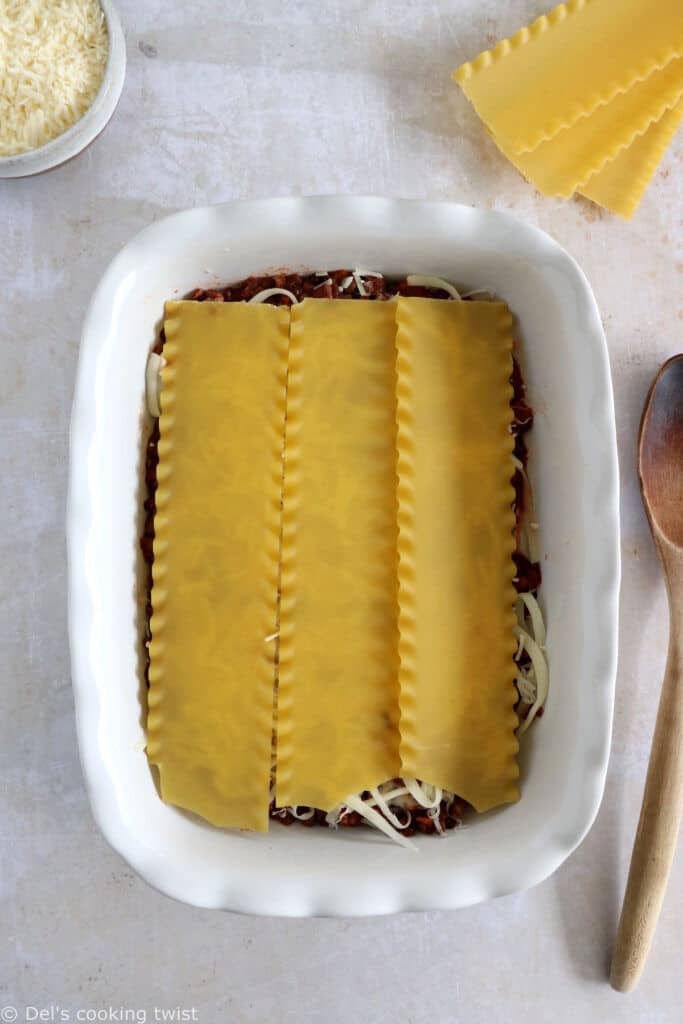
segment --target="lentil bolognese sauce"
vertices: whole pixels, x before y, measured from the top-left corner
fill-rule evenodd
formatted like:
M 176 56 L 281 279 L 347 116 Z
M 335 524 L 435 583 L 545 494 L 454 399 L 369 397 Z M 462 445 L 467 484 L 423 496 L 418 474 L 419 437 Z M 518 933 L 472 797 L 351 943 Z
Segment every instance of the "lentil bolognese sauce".
M 517 649 L 516 654 L 518 699 L 515 706 L 520 720 L 518 734 L 524 733 L 536 717 L 541 717 L 548 688 L 548 672 L 545 651 L 545 624 L 536 596 L 541 583 L 532 494 L 527 473 L 528 453 L 526 436 L 533 426 L 533 412 L 526 398 L 526 388 L 517 355 L 513 350 L 512 393 L 513 474 L 515 524 L 514 583 L 517 594 Z M 461 301 L 494 299 L 488 288 L 459 293 L 449 282 L 434 277 L 411 275 L 396 281 L 377 273 L 346 269 L 305 273 L 280 273 L 252 277 L 219 289 L 196 288 L 185 297 L 195 302 L 260 302 L 289 306 L 306 298 L 387 301 L 399 296 Z M 371 824 L 394 836 L 409 837 L 418 833 L 442 835 L 460 825 L 470 806 L 459 796 L 419 780 L 395 778 L 370 791 L 364 791 L 329 813 L 313 807 L 278 807 L 272 797 L 269 816 L 284 825 L 348 827 Z M 156 507 L 159 425 L 157 418 L 146 445 L 145 470 L 144 531 L 139 543 L 146 566 L 146 620 L 144 636 L 145 676 L 149 686 L 149 656 L 154 525 Z M 162 358 L 165 339 L 163 327 L 153 351 Z

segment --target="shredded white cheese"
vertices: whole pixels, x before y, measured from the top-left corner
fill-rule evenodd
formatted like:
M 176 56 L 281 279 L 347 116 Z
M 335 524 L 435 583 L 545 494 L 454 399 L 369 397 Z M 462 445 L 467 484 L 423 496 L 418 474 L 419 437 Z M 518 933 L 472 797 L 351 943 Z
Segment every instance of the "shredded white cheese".
M 147 408 L 150 415 L 155 418 L 160 417 L 161 413 L 160 399 L 161 387 L 161 370 L 166 364 L 165 359 L 157 353 L 151 352 L 148 357 L 145 375 L 146 399 Z
M 280 288 L 268 288 L 259 292 L 248 300 L 249 304 L 257 304 L 262 303 L 269 298 L 278 295 L 283 295 L 289 298 L 293 304 L 297 304 L 298 301 L 295 295 L 289 290 Z
M 314 816 L 315 812 L 313 808 L 301 808 L 297 805 L 292 807 L 288 808 L 289 813 L 298 820 L 303 821 L 311 820 Z
M 487 298 L 483 301 L 491 301 L 495 299 L 495 293 L 493 289 L 481 287 L 483 288 L 477 288 L 461 294 L 461 299 L 469 299 L 476 295 L 485 296 Z
M 358 291 L 359 295 L 362 297 L 367 297 L 367 292 L 364 286 L 360 273 L 356 271 L 354 271 L 352 276 L 355 281 Z
M 429 275 L 408 275 L 405 280 L 409 286 L 422 287 L 429 289 L 445 291 L 453 300 L 460 300 L 461 296 L 455 287 L 447 281 L 438 277 Z
M 525 639 L 525 647 L 531 659 L 536 690 L 535 699 L 525 718 L 521 723 L 518 730 L 519 736 L 526 732 L 539 711 L 544 705 L 548 692 L 548 667 L 546 658 L 535 640 L 527 635 Z M 531 681 L 531 674 L 527 673 L 526 679 Z
M 417 851 L 417 846 L 408 838 L 404 836 L 382 816 L 382 814 L 373 807 L 371 802 L 366 802 L 359 796 L 353 795 L 345 799 L 340 812 L 335 819 L 335 811 L 328 814 L 326 820 L 334 827 L 348 811 L 355 811 L 363 817 L 370 824 L 400 845 L 413 851 Z
M 434 809 L 439 807 L 442 799 L 443 793 L 440 788 L 427 783 L 420 783 L 417 779 L 405 778 L 403 781 L 410 794 L 420 807 L 427 809 Z
M 43 145 L 64 132 L 80 119 L 91 105 L 101 85 L 108 56 L 108 33 L 102 8 L 97 0 L 0 0 L 0 157 L 16 155 Z
M 519 598 L 526 608 L 532 623 L 533 636 L 541 649 L 545 650 L 545 641 L 546 635 L 545 626 L 541 610 L 537 600 L 530 592 L 520 593 Z
M 434 822 L 436 835 L 445 836 L 445 831 L 441 824 L 440 817 L 440 808 L 431 808 L 427 810 L 427 816 Z
M 343 280 L 349 283 L 342 285 L 346 288 L 352 279 L 355 281 L 360 297 L 368 297 L 368 292 L 363 281 L 363 277 L 382 278 L 383 274 L 377 272 L 355 269 L 350 277 Z
M 374 804 L 379 808 L 386 818 L 395 828 L 400 829 L 406 828 L 410 821 L 410 816 L 406 815 L 402 821 L 392 809 L 386 796 L 382 793 L 381 788 L 374 788 L 370 791 Z
M 524 734 L 528 729 L 547 699 L 549 687 L 549 675 L 548 662 L 545 645 L 546 631 L 541 609 L 533 594 L 523 593 L 518 596 L 517 608 L 518 624 L 516 631 L 518 642 L 518 650 L 514 658 L 518 660 L 523 649 L 529 654 L 530 664 L 518 672 L 516 683 L 523 707 L 522 712 L 526 711 L 518 730 L 519 735 Z
M 538 538 L 535 531 L 539 530 L 539 524 L 534 518 L 534 511 L 533 490 L 526 471 L 521 461 L 513 455 L 512 458 L 513 464 L 523 477 L 524 495 L 523 500 L 526 513 L 523 518 L 520 541 L 520 551 L 533 563 L 540 561 Z

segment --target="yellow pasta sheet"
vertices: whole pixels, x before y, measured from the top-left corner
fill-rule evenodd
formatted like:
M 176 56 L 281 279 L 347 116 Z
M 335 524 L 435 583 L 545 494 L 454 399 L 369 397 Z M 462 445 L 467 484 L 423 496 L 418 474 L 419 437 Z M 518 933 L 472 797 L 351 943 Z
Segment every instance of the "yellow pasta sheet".
M 397 313 L 398 477 L 401 772 L 458 793 L 480 811 L 517 799 L 516 728 L 514 673 L 513 513 L 511 411 L 511 315 L 504 304 L 400 298 Z
M 346 797 L 394 777 L 398 771 L 398 618 L 397 595 L 395 304 L 309 299 L 292 308 L 287 414 L 282 557 L 277 755 L 277 804 L 306 805 L 330 809 Z
M 646 132 L 634 140 L 631 145 L 586 182 L 581 188 L 581 193 L 598 204 L 627 218 L 632 216 L 660 161 L 683 119 L 683 99 L 673 108 L 665 112 L 661 118 L 650 126 Z
M 153 573 L 147 757 L 159 770 L 162 799 L 200 814 L 215 825 L 263 830 L 267 829 L 273 717 L 274 663 L 279 546 L 282 454 L 289 310 L 262 305 L 172 302 L 166 305 L 163 383 L 162 387 Z
M 457 69 L 454 76 L 498 141 L 513 153 L 526 153 L 588 115 L 683 53 L 683 3 L 679 0 L 570 0 L 467 64 Z
M 654 72 L 644 80 L 597 109 L 589 116 L 576 121 L 572 126 L 561 131 L 550 140 L 539 144 L 532 152 L 517 154 L 502 142 L 499 146 L 525 177 L 547 195 L 570 196 L 611 161 L 618 165 L 621 184 L 618 194 L 626 196 L 638 188 L 625 147 L 630 147 L 655 122 L 683 96 L 683 59 L 674 59 L 663 70 Z M 652 170 L 663 153 L 661 149 Z

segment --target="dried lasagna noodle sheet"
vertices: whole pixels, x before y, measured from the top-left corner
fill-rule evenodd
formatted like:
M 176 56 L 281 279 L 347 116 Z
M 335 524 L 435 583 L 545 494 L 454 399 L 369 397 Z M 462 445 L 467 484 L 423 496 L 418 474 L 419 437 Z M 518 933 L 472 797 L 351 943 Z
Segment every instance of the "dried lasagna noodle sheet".
M 287 411 L 282 556 L 276 784 L 278 805 L 307 805 L 329 810 L 346 797 L 394 777 L 398 772 L 398 643 L 396 481 L 395 304 L 308 299 L 292 309 Z
M 683 96 L 683 59 L 671 60 L 664 70 L 655 72 L 626 92 L 618 95 L 611 102 L 596 109 L 589 117 L 581 119 L 549 140 L 540 144 L 531 152 L 516 154 L 501 147 L 508 157 L 528 180 L 545 194 L 569 197 L 610 162 L 620 169 L 621 195 L 637 189 L 635 181 L 622 172 L 631 167 L 627 150 L 639 137 Z M 662 154 L 662 148 L 653 166 L 653 170 Z
M 656 167 L 655 153 L 661 154 L 671 136 L 672 114 L 683 94 L 683 4 L 678 0 L 661 0 L 655 11 L 650 0 L 576 0 L 561 6 L 457 70 L 454 75 L 491 132 L 499 147 L 529 181 L 546 194 L 568 196 L 579 189 L 585 194 L 606 195 L 605 206 L 630 217 Z
M 454 76 L 494 135 L 516 154 L 530 151 L 632 86 L 683 53 L 683 4 L 678 0 L 625 0 L 570 0 L 478 57 L 457 69 Z
M 150 762 L 158 766 L 162 799 L 193 811 L 218 826 L 266 830 L 268 822 L 274 678 L 274 644 L 265 640 L 276 629 L 282 459 L 289 310 L 263 305 L 169 302 L 166 307 L 164 356 L 168 365 L 163 369 L 153 571 L 147 752 Z
M 400 298 L 397 313 L 397 364 L 400 680 L 401 774 L 416 777 L 458 793 L 480 811 L 518 798 L 515 700 L 513 548 L 511 398 L 511 316 L 505 304 Z
M 683 99 L 675 107 L 668 111 L 613 161 L 609 163 L 597 174 L 593 176 L 581 188 L 581 193 L 598 204 L 627 218 L 632 216 L 660 161 L 683 119 Z

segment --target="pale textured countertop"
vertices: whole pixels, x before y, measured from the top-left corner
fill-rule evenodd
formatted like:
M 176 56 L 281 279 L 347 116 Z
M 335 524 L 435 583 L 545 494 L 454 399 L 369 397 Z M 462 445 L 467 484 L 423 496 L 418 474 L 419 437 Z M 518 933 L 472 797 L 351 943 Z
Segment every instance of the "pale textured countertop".
M 0 665 L 4 695 L 0 732 L 0 1004 L 50 1009 L 137 1011 L 183 1008 L 208 1024 L 301 1021 L 495 1024 L 636 1021 L 671 1024 L 682 1022 L 683 850 L 678 856 L 649 967 L 640 988 L 631 997 L 616 996 L 605 983 L 605 972 L 634 832 L 665 653 L 667 629 L 663 589 L 640 503 L 634 465 L 637 424 L 648 385 L 659 363 L 682 346 L 681 138 L 673 146 L 632 223 L 625 223 L 585 203 L 548 200 L 535 193 L 502 158 L 449 76 L 451 68 L 548 8 L 542 0 L 380 0 L 184 2 L 119 0 L 130 60 L 122 101 L 110 126 L 86 153 L 57 170 L 33 179 L 0 182 L 0 566 Z M 359 921 L 254 919 L 192 909 L 161 896 L 138 879 L 105 843 L 91 820 L 78 761 L 66 637 L 64 515 L 69 415 L 83 312 L 95 284 L 119 247 L 148 222 L 180 208 L 235 198 L 336 192 L 447 199 L 508 210 L 548 231 L 578 259 L 592 283 L 603 315 L 612 359 L 622 476 L 623 576 L 620 661 L 613 750 L 604 802 L 595 826 L 581 848 L 557 874 L 536 889 L 467 910 Z

